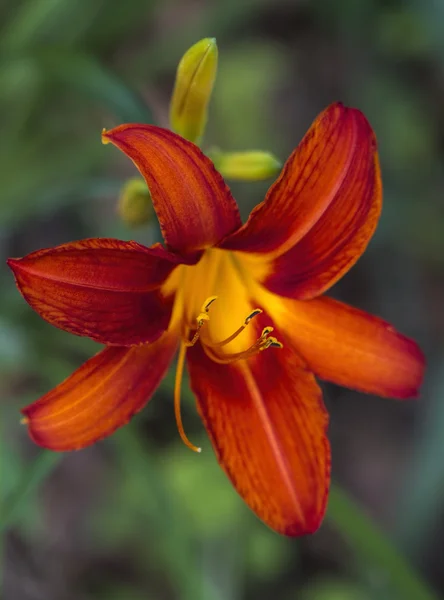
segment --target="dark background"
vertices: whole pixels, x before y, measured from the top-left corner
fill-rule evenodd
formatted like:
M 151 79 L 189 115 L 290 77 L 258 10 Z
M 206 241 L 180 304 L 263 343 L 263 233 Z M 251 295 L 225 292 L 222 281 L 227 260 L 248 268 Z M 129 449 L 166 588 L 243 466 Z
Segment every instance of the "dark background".
M 0 251 L 3 259 L 83 237 L 112 236 L 152 243 L 155 224 L 133 233 L 117 220 L 115 207 L 122 183 L 135 173 L 128 159 L 100 143 L 100 129 L 133 120 L 166 124 L 176 65 L 185 50 L 202 37 L 217 36 L 220 62 L 205 143 L 228 150 L 265 149 L 285 160 L 321 109 L 337 99 L 364 111 L 378 135 L 386 200 L 380 226 L 364 257 L 333 291 L 335 296 L 386 319 L 419 342 L 429 359 L 426 380 L 420 400 L 397 403 L 325 385 L 326 401 L 331 414 L 334 480 L 355 499 L 364 512 L 355 514 L 336 494 L 324 525 L 316 535 L 299 540 L 284 539 L 271 532 L 248 511 L 218 468 L 188 392 L 183 408 L 187 434 L 204 449 L 198 457 L 183 446 L 177 433 L 172 409 L 172 373 L 146 409 L 112 439 L 83 451 L 64 455 L 40 454 L 19 423 L 19 409 L 61 381 L 97 350 L 97 345 L 47 326 L 21 299 L 5 266 L 0 268 L 0 438 L 2 590 L 4 600 L 263 600 L 350 600 L 427 598 L 409 582 L 422 578 L 439 592 L 444 590 L 444 372 L 442 339 L 444 330 L 444 169 L 444 3 L 439 0 L 378 1 L 202 0 L 1 0 L 0 5 Z M 244 216 L 262 197 L 269 183 L 231 185 Z M 396 549 L 411 562 L 400 565 Z

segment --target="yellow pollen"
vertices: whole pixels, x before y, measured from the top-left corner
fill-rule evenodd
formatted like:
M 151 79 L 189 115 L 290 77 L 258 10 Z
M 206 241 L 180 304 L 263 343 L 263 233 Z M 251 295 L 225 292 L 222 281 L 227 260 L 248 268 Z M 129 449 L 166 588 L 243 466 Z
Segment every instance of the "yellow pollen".
M 196 318 L 197 324 L 197 328 L 192 339 L 191 340 L 185 339 L 185 346 L 190 347 L 196 343 L 200 336 L 200 331 L 205 322 L 209 321 L 210 318 L 208 313 L 211 305 L 217 298 L 217 296 L 210 296 L 204 303 L 199 314 Z
M 174 393 L 174 403 L 175 417 L 180 437 L 186 446 L 195 452 L 200 453 L 202 448 L 196 446 L 190 442 L 184 430 L 181 415 L 180 405 L 181 399 L 181 386 L 182 382 L 187 345 L 187 342 L 181 342 L 178 358 L 176 373 Z

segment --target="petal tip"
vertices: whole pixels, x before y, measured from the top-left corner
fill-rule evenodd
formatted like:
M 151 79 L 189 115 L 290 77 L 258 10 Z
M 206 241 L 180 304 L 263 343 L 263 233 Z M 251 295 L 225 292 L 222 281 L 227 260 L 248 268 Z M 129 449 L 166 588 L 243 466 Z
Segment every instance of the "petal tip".
M 319 529 L 323 521 L 324 514 L 323 512 L 320 516 L 316 515 L 316 517 L 311 520 L 307 522 L 302 526 L 300 522 L 293 524 L 287 526 L 282 532 L 284 536 L 291 537 L 298 537 L 315 534 Z
M 411 378 L 406 385 L 404 389 L 400 390 L 396 397 L 400 399 L 418 399 L 421 394 L 421 388 L 424 381 L 426 362 L 426 358 L 419 345 L 409 338 L 405 338 L 409 343 L 409 348 L 407 349 L 411 363 L 410 374 L 411 372 Z
M 6 261 L 6 262 L 10 269 L 14 272 L 15 270 L 18 266 L 21 260 L 21 259 L 8 258 Z
M 105 128 L 103 128 L 101 134 L 101 140 L 103 145 L 106 145 L 110 143 L 111 141 L 109 138 L 109 130 L 108 130 Z

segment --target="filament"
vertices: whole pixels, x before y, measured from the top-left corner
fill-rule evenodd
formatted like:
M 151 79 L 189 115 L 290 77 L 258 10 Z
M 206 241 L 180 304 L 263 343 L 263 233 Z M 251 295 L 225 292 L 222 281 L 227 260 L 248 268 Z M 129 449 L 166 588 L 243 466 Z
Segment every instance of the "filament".
M 219 342 L 214 343 L 210 343 L 206 342 L 207 345 L 211 347 L 221 347 L 226 345 L 238 337 L 242 331 L 246 328 L 253 318 L 262 313 L 261 309 L 257 308 L 252 311 L 245 319 L 243 324 L 232 334 L 230 336 Z
M 215 362 L 221 364 L 227 364 L 249 358 L 270 347 L 281 348 L 284 346 L 274 337 L 268 337 L 273 330 L 273 327 L 265 327 L 263 330 L 261 335 L 255 343 L 245 350 L 240 352 L 218 354 L 215 350 L 215 345 L 210 346 L 205 343 L 203 347 L 206 354 L 210 358 Z
M 181 414 L 181 389 L 187 345 L 187 342 L 182 341 L 180 346 L 177 365 L 175 382 L 174 393 L 174 406 L 176 422 L 180 437 L 186 446 L 195 452 L 200 453 L 202 448 L 196 446 L 190 442 L 184 430 Z
M 211 296 L 205 301 L 198 316 L 196 317 L 197 327 L 191 340 L 185 339 L 189 336 L 184 336 L 185 340 L 185 346 L 190 347 L 195 345 L 200 336 L 200 331 L 202 327 L 210 318 L 208 314 L 211 305 L 217 298 L 217 296 Z

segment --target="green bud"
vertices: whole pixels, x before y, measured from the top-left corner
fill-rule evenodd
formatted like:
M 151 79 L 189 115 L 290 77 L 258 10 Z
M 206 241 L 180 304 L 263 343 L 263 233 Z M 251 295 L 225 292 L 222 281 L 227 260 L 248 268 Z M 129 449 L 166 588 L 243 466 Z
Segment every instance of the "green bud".
M 271 153 L 263 151 L 225 152 L 214 150 L 208 153 L 220 173 L 227 179 L 246 181 L 255 181 L 275 177 L 280 171 L 282 167 L 282 163 L 275 157 Z
M 207 120 L 208 108 L 216 76 L 218 59 L 218 52 L 215 38 L 205 38 L 191 47 L 182 58 L 178 66 L 173 94 L 170 106 L 170 121 L 171 129 L 188 140 L 198 143 L 203 135 Z
M 124 223 L 131 227 L 136 227 L 141 226 L 147 223 L 152 219 L 153 211 L 151 196 L 150 192 L 144 180 L 140 178 L 132 178 L 126 182 L 122 188 L 119 199 L 117 209 L 119 215 Z

